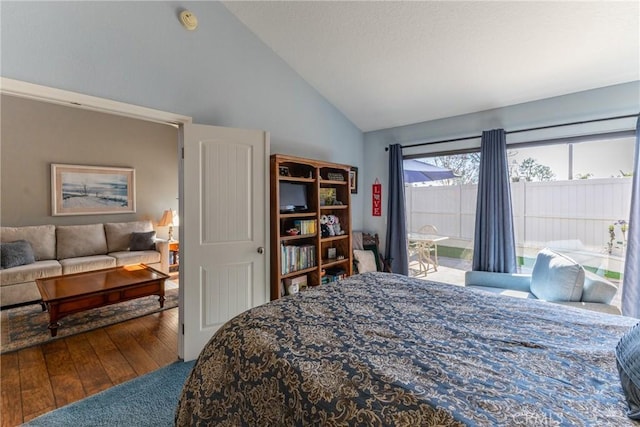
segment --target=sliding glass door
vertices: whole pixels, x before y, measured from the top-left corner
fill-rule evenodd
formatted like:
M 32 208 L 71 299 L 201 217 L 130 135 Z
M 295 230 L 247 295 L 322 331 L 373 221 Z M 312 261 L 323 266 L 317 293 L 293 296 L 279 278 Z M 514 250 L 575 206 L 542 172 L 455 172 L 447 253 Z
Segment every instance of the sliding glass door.
M 570 143 L 538 143 L 534 146 L 514 145 L 508 151 L 517 252 L 520 272 L 530 272 L 538 250 L 548 247 L 564 253 L 582 264 L 588 269 L 611 280 L 620 287 L 624 264 L 626 233 L 631 195 L 631 176 L 634 154 L 634 137 L 599 139 L 585 137 L 584 141 L 572 139 Z M 407 227 L 409 232 L 417 232 L 426 225 L 434 225 L 439 235 L 447 237 L 437 245 L 440 262 L 471 270 L 479 158 L 479 152 L 451 155 L 431 155 L 419 158 L 423 162 L 451 170 L 458 177 L 440 180 L 406 183 Z M 410 265 L 410 273 L 418 273 L 415 254 Z M 620 289 L 613 303 L 619 305 L 621 293 Z

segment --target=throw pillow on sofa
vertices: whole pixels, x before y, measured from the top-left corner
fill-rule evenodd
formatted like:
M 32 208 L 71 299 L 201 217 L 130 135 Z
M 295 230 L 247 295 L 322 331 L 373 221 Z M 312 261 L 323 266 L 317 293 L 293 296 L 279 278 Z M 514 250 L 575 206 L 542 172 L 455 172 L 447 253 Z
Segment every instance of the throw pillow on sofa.
M 4 243 L 0 244 L 0 264 L 3 269 L 15 267 L 35 263 L 35 258 L 34 253 L 30 243 L 25 240 L 19 240 L 17 241 Z
M 640 322 L 633 327 L 621 338 L 616 347 L 616 361 L 621 383 L 629 409 L 627 413 L 628 417 L 635 420 L 640 420 Z
M 583 267 L 570 258 L 564 255 L 545 248 L 538 253 L 533 269 L 531 277 L 531 292 L 539 299 L 549 301 L 581 301 L 585 274 Z
M 136 251 L 155 250 L 156 248 L 155 244 L 156 232 L 154 231 L 150 231 L 148 232 L 135 232 L 131 233 L 129 248 L 130 251 Z
M 45 260 L 52 260 L 56 258 L 56 226 L 49 224 L 48 225 L 7 227 L 0 227 L 0 239 L 3 243 L 21 240 L 25 240 L 29 242 L 32 248 L 36 261 Z
M 146 232 L 153 231 L 154 229 L 151 221 L 145 220 L 117 223 L 105 223 L 104 226 L 108 248 L 108 252 L 116 252 L 129 250 L 130 246 L 131 233 L 136 232 Z

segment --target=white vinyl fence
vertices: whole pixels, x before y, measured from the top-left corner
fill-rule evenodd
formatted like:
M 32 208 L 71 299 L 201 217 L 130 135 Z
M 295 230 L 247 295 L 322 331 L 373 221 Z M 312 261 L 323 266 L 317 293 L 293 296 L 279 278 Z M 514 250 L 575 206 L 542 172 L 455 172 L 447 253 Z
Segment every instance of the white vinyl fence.
M 539 182 L 519 182 L 511 184 L 515 232 L 519 256 L 534 257 L 538 250 L 545 247 L 550 247 L 572 254 L 576 260 L 592 267 L 621 272 L 623 249 L 619 243 L 609 255 L 607 248 L 609 240 L 609 226 L 620 220 L 628 221 L 630 208 L 631 178 L 595 179 Z M 407 221 L 409 232 L 417 232 L 421 226 L 428 224 L 436 226 L 438 234 L 449 237 L 442 245 L 471 249 L 474 233 L 477 185 L 456 185 L 452 186 L 438 186 L 406 187 Z M 616 241 L 623 241 L 620 226 L 615 226 Z

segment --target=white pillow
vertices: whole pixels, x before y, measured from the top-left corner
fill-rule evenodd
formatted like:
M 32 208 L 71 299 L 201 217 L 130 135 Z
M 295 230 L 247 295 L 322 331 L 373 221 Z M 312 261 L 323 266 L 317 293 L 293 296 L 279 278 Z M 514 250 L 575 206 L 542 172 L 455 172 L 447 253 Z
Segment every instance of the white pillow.
M 354 250 L 354 257 L 357 263 L 356 265 L 357 267 L 358 273 L 373 272 L 377 271 L 377 266 L 375 260 L 375 256 L 373 251 L 367 250 Z
M 531 283 L 531 292 L 539 299 L 550 301 L 580 301 L 582 296 L 585 274 L 583 267 L 572 259 L 564 255 L 545 248 L 538 253 L 532 272 Z

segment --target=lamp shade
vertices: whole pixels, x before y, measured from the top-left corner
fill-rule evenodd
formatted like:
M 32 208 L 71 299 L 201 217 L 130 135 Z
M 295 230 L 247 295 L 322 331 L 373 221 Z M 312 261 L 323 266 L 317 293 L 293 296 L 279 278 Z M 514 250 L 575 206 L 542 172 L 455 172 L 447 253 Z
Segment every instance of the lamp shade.
M 168 209 L 163 212 L 162 218 L 161 218 L 157 226 L 168 226 L 169 228 L 168 233 L 168 237 L 169 241 L 173 241 L 173 226 L 179 226 L 179 219 L 177 213 L 170 209 Z
M 169 209 L 168 209 L 163 212 L 163 213 L 162 217 L 157 225 L 162 226 L 175 226 L 179 225 L 178 220 L 178 216 L 173 210 Z

